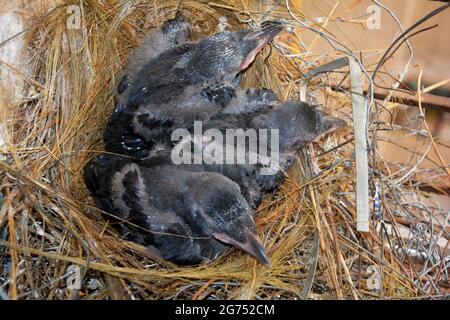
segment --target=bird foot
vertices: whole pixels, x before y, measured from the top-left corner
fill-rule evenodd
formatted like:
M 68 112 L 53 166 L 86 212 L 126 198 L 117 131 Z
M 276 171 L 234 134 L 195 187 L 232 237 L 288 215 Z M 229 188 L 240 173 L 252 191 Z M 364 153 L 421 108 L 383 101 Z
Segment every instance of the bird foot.
M 249 103 L 255 103 L 259 105 L 268 105 L 279 101 L 278 97 L 275 92 L 270 89 L 264 88 L 259 89 L 249 88 L 251 89 L 247 89 L 246 93 L 247 99 Z
M 221 106 L 224 107 L 230 102 L 232 98 L 236 96 L 235 92 L 235 88 L 227 85 L 221 84 L 217 84 L 219 85 L 212 86 L 208 86 L 203 90 L 202 94 L 208 99 L 215 102 Z

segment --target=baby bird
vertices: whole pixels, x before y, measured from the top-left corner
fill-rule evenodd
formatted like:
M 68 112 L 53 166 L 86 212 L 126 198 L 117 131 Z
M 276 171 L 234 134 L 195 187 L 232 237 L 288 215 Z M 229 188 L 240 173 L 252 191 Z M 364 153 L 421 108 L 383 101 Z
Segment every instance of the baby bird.
M 256 164 L 248 162 L 250 149 L 248 145 L 242 146 L 235 144 L 235 140 L 231 141 L 234 155 L 238 153 L 238 148 L 244 148 L 246 164 L 220 164 L 203 161 L 202 165 L 190 164 L 182 164 L 184 170 L 197 170 L 217 172 L 229 178 L 239 184 L 241 191 L 249 204 L 254 208 L 258 206 L 263 194 L 272 191 L 278 187 L 285 177 L 285 173 L 294 162 L 298 151 L 309 143 L 328 133 L 343 127 L 347 124 L 342 120 L 325 114 L 315 106 L 298 101 L 275 102 L 276 95 L 268 89 L 256 91 L 259 98 L 251 98 L 252 94 L 247 94 L 248 107 L 238 107 L 230 103 L 230 108 L 226 108 L 223 112 L 216 115 L 202 127 L 204 131 L 211 128 L 220 130 L 225 138 L 227 129 L 241 129 L 245 132 L 249 129 L 255 129 L 256 133 L 261 129 L 266 129 L 268 133 L 266 141 L 262 145 L 259 136 L 257 143 L 259 149 L 257 153 L 258 159 Z M 275 165 L 267 161 L 271 154 L 271 130 L 278 130 L 279 142 L 277 146 L 279 157 Z M 201 153 L 205 156 L 207 147 L 211 150 L 209 143 L 212 139 L 203 139 L 201 145 L 193 146 L 204 151 Z M 178 149 L 190 150 L 192 144 L 191 140 L 187 140 L 188 147 L 178 146 Z M 261 149 L 265 145 L 269 151 L 262 157 Z M 268 101 L 272 101 L 271 105 L 263 103 Z
M 208 120 L 212 115 L 217 113 L 233 98 L 236 85 L 233 81 L 239 73 L 248 68 L 259 51 L 284 28 L 278 23 L 255 30 L 240 30 L 236 32 L 223 32 L 207 37 L 196 43 L 185 43 L 163 52 L 155 59 L 151 60 L 138 71 L 127 89 L 120 98 L 115 111 L 109 120 L 104 135 L 106 150 L 111 152 L 129 155 L 139 159 L 146 158 L 156 142 L 167 143 L 173 129 L 192 125 L 195 120 Z
M 255 226 L 252 216 L 252 210 L 242 196 L 238 185 L 221 174 L 210 172 L 190 172 L 172 165 L 168 156 L 171 151 L 162 149 L 154 151 L 146 161 L 138 162 L 120 156 L 104 154 L 90 161 L 84 169 L 85 182 L 92 195 L 103 210 L 117 216 L 121 222 L 116 225 L 119 232 L 131 240 L 146 246 L 155 254 L 169 261 L 183 265 L 191 265 L 213 260 L 226 251 L 229 245 L 236 247 L 250 255 L 267 267 L 270 263 L 264 248 L 255 234 Z

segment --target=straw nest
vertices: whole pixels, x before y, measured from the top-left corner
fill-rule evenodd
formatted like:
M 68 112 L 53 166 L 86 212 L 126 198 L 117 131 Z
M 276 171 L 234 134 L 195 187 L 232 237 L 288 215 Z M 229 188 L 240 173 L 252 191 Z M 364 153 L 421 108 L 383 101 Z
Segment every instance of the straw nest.
M 180 4 L 179 0 L 159 1 L 148 0 L 60 1 L 51 11 L 31 17 L 26 38 L 29 77 L 25 77 L 24 99 L 17 103 L 1 98 L 9 143 L 4 149 L 1 164 L 1 190 L 4 198 L 0 218 L 0 291 L 3 296 L 22 299 L 103 299 L 107 298 L 182 299 L 298 299 L 307 297 L 317 299 L 342 298 L 403 298 L 435 295 L 425 285 L 427 280 L 436 276 L 432 269 L 421 279 L 410 258 L 400 250 L 408 245 L 398 234 L 390 235 L 379 231 L 379 222 L 373 220 L 370 233 L 357 233 L 356 228 L 355 187 L 352 127 L 331 134 L 299 153 L 299 160 L 280 189 L 264 201 L 257 213 L 257 226 L 273 265 L 269 270 L 235 249 L 214 262 L 198 266 L 184 267 L 153 262 L 144 247 L 119 238 L 105 216 L 94 205 L 83 183 L 82 170 L 87 161 L 103 150 L 101 138 L 106 120 L 114 108 L 113 87 L 131 49 L 139 44 L 146 33 L 174 15 Z M 244 86 L 273 88 L 282 99 L 298 98 L 301 75 L 314 67 L 344 55 L 329 45 L 327 52 L 316 52 L 301 41 L 305 32 L 298 21 L 306 21 L 313 29 L 324 30 L 335 21 L 324 19 L 320 21 L 310 20 L 302 10 L 301 1 L 281 1 L 280 5 L 257 1 L 228 0 L 224 1 L 181 1 L 181 10 L 194 26 L 194 38 L 216 32 L 219 24 L 231 30 L 257 24 L 266 19 L 280 19 L 291 23 L 294 32 L 280 36 L 272 47 L 265 49 L 245 76 Z M 397 214 L 413 224 L 425 209 L 408 207 L 402 193 L 421 193 L 411 182 L 412 174 L 398 184 L 389 177 L 389 165 L 377 156 L 371 157 L 372 179 L 381 178 L 382 216 L 395 228 Z M 324 104 L 327 112 L 351 122 L 351 100 L 348 95 L 331 91 L 327 86 L 329 76 L 323 76 L 308 83 L 308 99 Z M 67 5 L 81 5 L 81 28 L 71 30 L 67 28 Z M 78 270 L 81 276 L 81 289 L 73 289 L 67 283 Z M 355 28 L 360 35 L 365 35 L 364 25 L 356 23 Z M 348 73 L 345 68 L 336 77 L 341 80 Z M 377 290 L 372 286 L 378 279 L 381 283 Z M 324 41 L 318 35 L 313 41 Z

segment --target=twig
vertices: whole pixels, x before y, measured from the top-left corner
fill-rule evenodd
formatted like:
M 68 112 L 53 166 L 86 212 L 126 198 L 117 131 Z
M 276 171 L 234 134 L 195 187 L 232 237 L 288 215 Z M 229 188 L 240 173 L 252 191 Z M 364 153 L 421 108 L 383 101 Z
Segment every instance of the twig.
M 314 234 L 314 238 L 312 243 L 312 247 L 310 260 L 309 262 L 308 271 L 306 279 L 304 283 L 305 284 L 303 290 L 300 295 L 303 300 L 307 299 L 310 293 L 313 284 L 317 266 L 319 253 L 319 235 L 317 230 Z
M 421 87 L 421 83 L 423 71 L 424 70 L 420 69 L 418 80 L 418 87 L 417 96 L 419 109 L 421 114 L 423 118 L 423 122 L 428 133 L 429 137 L 429 138 L 438 157 L 443 167 L 447 173 L 448 176 L 450 176 L 450 170 L 448 167 L 435 143 L 434 139 L 431 133 L 431 131 L 426 120 L 425 114 L 422 108 L 422 100 Z M 450 98 L 449 101 L 450 103 Z
M 445 112 L 450 112 L 450 98 L 429 94 L 425 94 L 421 93 L 421 104 L 423 108 L 427 108 Z M 400 92 L 396 91 L 390 98 L 388 101 L 415 107 L 419 107 L 419 103 L 416 91 L 412 93 Z M 390 90 L 384 89 L 374 89 L 374 98 L 377 99 L 382 100 L 389 96 Z M 339 85 L 335 83 L 331 83 L 329 86 L 332 90 L 338 92 L 347 91 L 351 90 L 349 86 L 344 84 L 343 85 Z M 364 94 L 368 93 L 365 89 Z

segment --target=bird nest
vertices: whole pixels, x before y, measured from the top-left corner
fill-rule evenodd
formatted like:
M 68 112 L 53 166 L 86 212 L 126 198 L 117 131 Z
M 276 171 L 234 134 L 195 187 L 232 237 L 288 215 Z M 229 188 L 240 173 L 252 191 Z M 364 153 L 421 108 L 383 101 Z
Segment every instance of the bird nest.
M 152 260 L 145 248 L 118 236 L 103 213 L 95 207 L 83 182 L 83 166 L 103 150 L 101 137 L 106 120 L 114 108 L 113 87 L 131 49 L 139 44 L 145 34 L 180 11 L 192 23 L 195 39 L 224 29 L 231 30 L 257 25 L 265 20 L 278 19 L 291 24 L 291 32 L 279 36 L 272 46 L 265 49 L 245 74 L 243 87 L 270 87 L 283 99 L 298 99 L 305 72 L 346 54 L 341 47 L 329 44 L 323 34 L 351 45 L 350 39 L 328 33 L 327 29 L 337 23 L 348 24 L 361 36 L 368 37 L 368 32 L 360 22 L 324 17 L 314 20 L 303 11 L 302 1 L 216 1 L 157 1 L 149 0 L 79 1 L 62 0 L 50 11 L 30 18 L 28 31 L 25 36 L 29 75 L 25 77 L 24 98 L 18 102 L 8 102 L 8 96 L 0 100 L 8 111 L 6 118 L 8 142 L 1 163 L 1 191 L 4 197 L 0 217 L 0 294 L 21 299 L 122 299 L 254 299 L 407 298 L 438 295 L 433 287 L 444 281 L 443 253 L 428 244 L 439 232 L 431 218 L 427 221 L 429 206 L 412 206 L 406 195 L 420 197 L 413 164 L 407 176 L 399 182 L 391 166 L 376 152 L 370 159 L 372 195 L 379 182 L 380 217 L 371 219 L 370 232 L 362 233 L 356 231 L 355 166 L 350 94 L 329 89 L 349 74 L 345 67 L 336 73 L 322 75 L 308 81 L 306 100 L 322 104 L 327 112 L 348 121 L 349 127 L 329 135 L 302 150 L 282 186 L 273 195 L 267 195 L 257 213 L 256 224 L 271 260 L 271 268 L 264 267 L 251 258 L 234 249 L 215 261 L 197 266 L 182 267 Z M 429 254 L 425 266 L 439 265 L 423 274 L 407 252 L 413 240 Z M 412 231 L 419 221 L 428 226 L 427 239 L 403 239 L 398 231 L 401 219 Z M 396 130 L 387 121 L 380 119 L 374 126 Z M 364 64 L 370 69 L 369 59 L 380 58 L 382 52 L 374 51 Z M 74 288 L 71 281 L 77 273 L 81 279 L 80 288 Z M 314 44 L 323 42 L 327 50 L 319 50 Z M 369 139 L 376 138 L 376 131 L 371 129 Z M 387 222 L 393 232 L 386 232 Z M 390 77 L 379 74 L 386 82 Z

